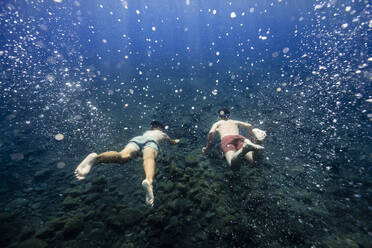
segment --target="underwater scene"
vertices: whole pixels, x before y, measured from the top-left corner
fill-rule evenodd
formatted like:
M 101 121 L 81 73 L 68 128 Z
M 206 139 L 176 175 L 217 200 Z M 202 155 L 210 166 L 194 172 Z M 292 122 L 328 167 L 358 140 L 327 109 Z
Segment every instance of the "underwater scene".
M 112 247 L 116 248 L 159 247 L 245 247 L 372 248 L 372 3 L 368 0 L 49 0 L 3 0 L 0 6 L 0 247 Z

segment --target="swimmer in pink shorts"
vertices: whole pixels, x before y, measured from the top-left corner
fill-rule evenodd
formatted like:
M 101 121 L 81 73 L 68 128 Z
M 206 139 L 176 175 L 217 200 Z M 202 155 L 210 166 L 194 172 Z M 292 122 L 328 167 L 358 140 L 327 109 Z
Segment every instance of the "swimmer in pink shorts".
M 251 124 L 244 122 L 234 120 L 230 120 L 230 110 L 223 108 L 218 111 L 219 121 L 213 124 L 208 134 L 207 143 L 205 147 L 203 147 L 202 152 L 205 153 L 209 149 L 214 137 L 215 132 L 218 132 L 221 139 L 221 149 L 225 157 L 227 162 L 233 171 L 239 170 L 242 159 L 246 159 L 250 162 L 254 162 L 254 153 L 255 151 L 264 149 L 264 147 L 252 142 L 260 142 L 266 137 L 266 133 L 258 128 L 254 128 Z M 239 127 L 247 129 L 251 140 L 239 134 Z

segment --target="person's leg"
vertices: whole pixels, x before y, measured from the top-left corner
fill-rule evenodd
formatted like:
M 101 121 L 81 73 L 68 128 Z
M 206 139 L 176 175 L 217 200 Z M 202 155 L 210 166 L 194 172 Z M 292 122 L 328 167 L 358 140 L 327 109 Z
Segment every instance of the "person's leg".
M 78 166 L 75 171 L 75 176 L 80 180 L 85 179 L 86 175 L 89 173 L 92 167 L 101 163 L 115 163 L 122 164 L 127 162 L 128 161 L 132 158 L 138 155 L 138 147 L 134 145 L 130 142 L 121 152 L 111 151 L 102 153 L 98 155 L 96 153 L 92 153 L 87 156 Z
M 261 146 L 253 143 L 248 139 L 244 139 L 244 142 L 240 149 L 236 151 L 233 155 L 231 162 L 231 166 L 232 170 L 239 170 L 240 168 L 241 161 L 244 157 L 250 161 L 250 159 L 251 157 L 253 162 L 253 154 L 250 152 L 263 149 L 265 148 Z
M 254 165 L 256 165 L 261 162 L 264 158 L 263 154 L 263 150 L 255 150 L 257 151 L 252 151 L 248 152 L 245 156 L 245 159 L 250 163 Z
M 143 180 L 142 185 L 146 192 L 146 204 L 150 206 L 153 206 L 154 202 L 153 185 L 153 180 L 155 173 L 155 161 L 158 152 L 153 148 L 151 147 L 145 147 L 143 151 L 143 166 L 145 173 L 146 178 Z
M 138 155 L 139 147 L 132 143 L 130 143 L 126 145 L 126 146 L 122 151 L 118 152 L 114 151 L 110 151 L 102 153 L 98 155 L 94 165 L 97 165 L 101 163 L 112 163 L 123 164 L 127 162 L 132 158 L 136 157 Z
M 245 158 L 249 163 L 253 163 L 254 161 L 253 156 L 255 155 L 253 153 L 255 152 L 251 151 L 249 152 L 247 152 L 244 157 L 245 157 Z
M 228 150 L 225 154 L 225 158 L 229 166 L 231 166 L 231 162 L 233 158 L 236 151 L 234 150 L 230 150 L 229 152 Z
M 263 158 L 261 149 L 259 149 L 259 150 L 247 152 L 245 156 L 244 156 L 246 160 L 250 163 L 255 164 L 260 160 Z M 254 129 L 250 131 L 254 139 L 254 143 L 258 145 L 261 145 L 263 140 L 266 136 L 266 132 L 257 128 Z
M 259 142 L 262 142 L 264 140 L 266 136 L 266 132 L 260 129 L 256 128 L 255 128 L 250 131 L 252 135 L 254 138 L 254 140 L 251 140 L 255 143 L 260 144 Z

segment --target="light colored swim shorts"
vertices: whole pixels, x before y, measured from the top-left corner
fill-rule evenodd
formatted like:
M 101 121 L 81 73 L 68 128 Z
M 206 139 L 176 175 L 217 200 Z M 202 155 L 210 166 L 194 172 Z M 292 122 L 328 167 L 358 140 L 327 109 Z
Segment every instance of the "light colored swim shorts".
M 136 146 L 138 151 L 144 151 L 142 150 L 146 147 L 150 147 L 159 152 L 160 149 L 159 144 L 155 139 L 144 136 L 137 136 L 133 138 L 127 143 Z

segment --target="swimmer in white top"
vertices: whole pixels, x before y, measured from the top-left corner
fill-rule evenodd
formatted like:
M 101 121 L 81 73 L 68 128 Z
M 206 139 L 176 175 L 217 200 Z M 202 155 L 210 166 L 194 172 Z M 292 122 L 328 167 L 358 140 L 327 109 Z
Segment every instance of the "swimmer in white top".
M 88 174 L 92 167 L 101 163 L 114 163 L 123 164 L 127 162 L 131 159 L 137 157 L 142 153 L 143 161 L 143 167 L 145 172 L 146 178 L 142 181 L 142 185 L 146 192 L 146 204 L 152 207 L 154 203 L 153 184 L 153 180 L 155 173 L 155 161 L 159 152 L 159 144 L 162 140 L 166 140 L 171 144 L 177 144 L 180 139 L 171 139 L 167 134 L 163 132 L 164 128 L 162 124 L 157 121 L 150 122 L 150 129 L 145 132 L 142 136 L 137 136 L 130 140 L 123 150 L 119 152 L 114 151 L 110 151 L 99 154 L 95 153 L 89 154 L 78 166 L 75 171 L 75 176 L 80 180 L 85 179 L 85 176 Z

